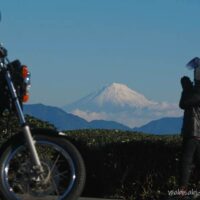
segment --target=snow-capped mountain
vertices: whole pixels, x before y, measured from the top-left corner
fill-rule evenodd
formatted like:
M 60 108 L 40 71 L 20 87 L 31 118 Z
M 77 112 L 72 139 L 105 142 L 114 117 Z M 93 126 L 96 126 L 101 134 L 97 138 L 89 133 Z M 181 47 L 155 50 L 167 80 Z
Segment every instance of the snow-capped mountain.
M 92 96 L 89 96 L 93 98 L 90 98 L 90 100 L 100 106 L 104 106 L 103 105 L 108 103 L 115 104 L 113 105 L 124 107 L 122 106 L 140 107 L 144 107 L 149 106 L 154 104 L 154 102 L 152 102 L 147 99 L 141 94 L 133 90 L 132 90 L 125 85 L 123 85 L 118 83 L 114 83 L 106 87 L 98 93 Z
M 68 112 L 70 112 L 89 121 L 96 120 L 107 120 L 116 121 L 122 123 L 131 127 L 140 126 L 152 120 L 158 119 L 164 117 L 171 116 L 169 117 L 180 116 L 181 112 L 176 104 L 169 104 L 165 102 L 160 103 L 148 99 L 143 95 L 136 91 L 131 89 L 127 86 L 123 84 L 117 83 L 113 83 L 109 85 L 93 93 L 92 93 L 85 97 L 69 105 L 62 107 Z
M 127 87 L 126 85 L 117 83 L 114 83 L 110 85 L 106 87 L 105 87 L 101 90 L 89 96 L 84 100 L 87 102 L 94 103 L 97 105 L 102 107 L 107 104 L 111 104 L 122 107 L 126 106 L 135 107 L 144 107 L 152 105 L 155 103 L 147 99 L 141 94 Z
M 156 105 L 156 102 L 151 101 L 146 98 L 145 97 L 145 96 L 127 87 L 126 85 L 117 83 L 112 83 L 112 84 L 102 88 L 102 89 L 98 90 L 79 100 L 71 104 L 64 107 L 67 110 L 81 109 L 85 110 L 98 111 L 107 111 L 114 107 L 116 109 L 123 109 L 124 111 L 124 107 L 138 108 L 142 108 L 151 106 Z

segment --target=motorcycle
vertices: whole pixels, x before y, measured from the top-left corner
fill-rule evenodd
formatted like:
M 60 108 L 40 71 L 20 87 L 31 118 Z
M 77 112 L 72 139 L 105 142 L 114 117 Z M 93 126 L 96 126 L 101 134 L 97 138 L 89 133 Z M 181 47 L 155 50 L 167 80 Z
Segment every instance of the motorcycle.
M 7 56 L 7 51 L 1 44 L 0 49 L 0 113 L 2 113 L 6 110 L 16 114 L 21 128 L 21 132 L 15 134 L 3 144 L 0 150 L 0 188 L 1 198 L 11 200 L 64 200 L 76 200 L 80 195 L 83 189 L 86 175 L 84 162 L 79 152 L 75 146 L 67 140 L 64 133 L 48 129 L 31 129 L 28 124 L 23 113 L 23 103 L 28 101 L 30 84 L 30 73 L 27 66 L 21 64 L 19 60 L 15 60 L 10 62 Z

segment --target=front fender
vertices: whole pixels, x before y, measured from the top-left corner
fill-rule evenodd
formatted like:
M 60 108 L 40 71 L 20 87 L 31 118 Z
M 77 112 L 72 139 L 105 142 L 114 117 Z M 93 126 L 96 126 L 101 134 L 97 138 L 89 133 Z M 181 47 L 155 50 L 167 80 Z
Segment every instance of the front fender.
M 44 135 L 52 137 L 60 137 L 66 140 L 67 140 L 67 136 L 65 134 L 54 129 L 40 128 L 34 128 L 32 129 L 31 130 L 31 134 L 33 137 L 34 139 L 34 135 Z M 15 134 L 6 141 L 0 146 L 0 157 L 1 155 L 7 147 L 11 145 L 16 144 L 17 141 L 19 141 L 23 143 L 24 142 L 26 142 L 25 139 L 24 133 L 21 131 Z
M 67 138 L 65 134 L 56 130 L 52 129 L 42 128 L 33 128 L 35 129 L 31 129 L 31 134 L 33 137 L 34 139 L 34 135 L 44 135 L 52 137 L 61 137 L 66 140 Z M 0 148 L 0 155 L 1 157 L 1 153 L 8 145 L 13 144 L 17 141 L 25 142 L 25 140 L 24 133 L 21 131 L 15 134 L 11 137 L 4 143 L 2 145 Z
M 40 128 L 33 128 L 35 129 L 31 129 L 31 133 L 33 136 L 36 135 L 45 135 L 55 137 L 63 137 L 65 134 L 54 129 Z

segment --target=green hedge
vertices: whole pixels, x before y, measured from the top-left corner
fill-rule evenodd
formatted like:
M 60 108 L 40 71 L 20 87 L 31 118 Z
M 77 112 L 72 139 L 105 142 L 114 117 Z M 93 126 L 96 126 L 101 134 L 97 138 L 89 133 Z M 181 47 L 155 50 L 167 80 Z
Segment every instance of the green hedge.
M 12 113 L 11 116 L 8 112 L 4 112 L 2 116 L 0 116 L 0 145 L 13 135 L 21 131 L 21 127 L 20 127 L 18 118 L 14 115 Z M 47 122 L 43 121 L 40 120 L 31 116 L 26 115 L 26 120 L 28 124 L 29 124 L 31 128 L 45 128 L 56 129 L 55 126 Z
M 87 177 L 86 185 L 84 191 L 83 196 L 98 197 L 115 198 L 119 197 L 128 200 L 154 200 L 163 199 L 163 196 L 166 196 L 168 190 L 175 190 L 178 186 L 179 161 L 181 150 L 181 139 L 179 135 L 171 136 L 159 136 L 143 134 L 142 133 L 106 130 L 79 130 L 75 131 L 65 131 L 68 138 L 79 150 L 82 155 L 86 165 Z M 19 128 L 16 117 L 9 120 L 11 123 L 7 124 L 9 116 L 5 115 L 0 120 L 0 144 L 9 138 L 14 133 L 18 132 Z M 27 116 L 27 120 L 31 127 L 50 128 L 55 128 L 54 126 L 46 122 Z M 200 184 L 198 183 L 199 175 L 198 170 L 194 170 L 190 183 L 190 187 L 197 190 Z
M 171 136 L 159 136 L 142 134 L 141 133 L 105 130 L 82 130 L 78 131 L 67 131 L 66 133 L 69 139 L 77 146 L 83 157 L 86 165 L 87 175 L 87 181 L 83 196 L 104 197 L 119 197 L 132 200 L 136 199 L 141 200 L 146 199 L 150 200 L 163 199 L 167 194 L 169 190 L 174 190 L 178 188 L 179 162 L 181 150 L 181 139 L 179 135 Z M 192 177 L 191 184 L 192 188 L 197 187 L 195 177 L 197 178 L 196 174 Z

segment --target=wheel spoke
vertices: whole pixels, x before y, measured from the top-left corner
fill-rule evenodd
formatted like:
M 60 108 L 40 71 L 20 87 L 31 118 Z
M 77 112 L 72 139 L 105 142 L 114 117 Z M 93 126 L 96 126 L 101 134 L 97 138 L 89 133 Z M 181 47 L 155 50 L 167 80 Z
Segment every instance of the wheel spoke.
M 58 197 L 60 195 L 59 191 L 55 182 L 53 178 L 51 178 L 51 182 L 53 183 L 53 186 Z
M 67 169 L 66 171 L 59 173 L 53 176 L 55 177 L 59 177 L 57 176 L 61 177 L 66 178 L 66 175 L 63 174 L 68 174 L 69 172 Z
M 54 163 L 53 164 L 52 168 L 50 170 L 51 175 L 53 171 L 56 165 L 56 164 L 58 161 L 60 157 L 60 154 L 59 154 L 56 159 Z

